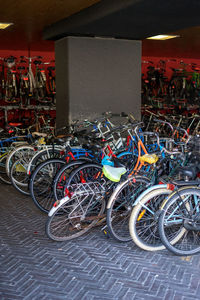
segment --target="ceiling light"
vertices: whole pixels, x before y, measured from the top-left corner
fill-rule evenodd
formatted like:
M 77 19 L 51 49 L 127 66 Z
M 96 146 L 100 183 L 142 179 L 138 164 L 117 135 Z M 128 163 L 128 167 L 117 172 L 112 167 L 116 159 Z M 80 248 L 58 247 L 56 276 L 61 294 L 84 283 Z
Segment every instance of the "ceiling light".
M 5 29 L 10 26 L 14 24 L 12 23 L 0 23 L 0 29 Z
M 174 38 L 179 37 L 181 36 L 177 35 L 157 35 L 155 36 L 149 37 L 146 39 L 160 40 L 165 40 Z

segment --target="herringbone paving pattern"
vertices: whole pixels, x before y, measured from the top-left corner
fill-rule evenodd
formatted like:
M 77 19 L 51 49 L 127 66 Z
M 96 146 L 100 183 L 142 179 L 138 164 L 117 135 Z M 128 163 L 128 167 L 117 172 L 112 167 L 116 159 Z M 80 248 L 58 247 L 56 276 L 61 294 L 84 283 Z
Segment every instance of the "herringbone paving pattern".
M 48 239 L 44 230 L 46 219 L 46 215 L 42 213 L 36 208 L 31 199 L 20 194 L 11 187 L 0 184 L 0 200 L 1 206 L 0 217 L 1 233 L 0 231 L 1 247 L 0 253 L 1 257 L 0 299 L 4 300 L 25 299 L 57 300 L 62 299 L 92 300 L 103 299 L 130 299 L 139 300 L 148 299 L 157 300 L 161 299 L 184 300 L 195 300 L 200 299 L 200 255 L 189 257 L 175 257 L 167 251 L 152 253 L 139 250 L 133 243 L 123 244 L 107 238 L 100 232 L 99 228 L 94 229 L 86 235 L 70 242 L 54 242 Z

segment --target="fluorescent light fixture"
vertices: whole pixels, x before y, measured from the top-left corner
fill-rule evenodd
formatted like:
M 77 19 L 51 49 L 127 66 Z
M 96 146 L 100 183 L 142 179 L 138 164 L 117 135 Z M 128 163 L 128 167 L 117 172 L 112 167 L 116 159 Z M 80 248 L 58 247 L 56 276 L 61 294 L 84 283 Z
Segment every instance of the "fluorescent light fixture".
M 14 24 L 12 23 L 0 23 L 0 29 L 5 29 L 10 26 Z
M 148 39 L 159 40 L 165 40 L 174 38 L 181 37 L 178 35 L 158 35 L 150 37 L 146 38 Z

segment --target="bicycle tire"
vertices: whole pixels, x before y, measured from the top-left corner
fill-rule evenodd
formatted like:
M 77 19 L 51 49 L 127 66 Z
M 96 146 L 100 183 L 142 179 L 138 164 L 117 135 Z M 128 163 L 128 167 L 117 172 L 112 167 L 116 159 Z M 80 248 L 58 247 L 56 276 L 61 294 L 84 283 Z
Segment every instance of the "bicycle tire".
M 87 194 L 87 188 L 85 188 L 84 193 L 80 193 L 74 192 L 71 198 L 66 197 L 69 199 L 64 202 L 47 220 L 45 228 L 47 236 L 51 239 L 55 241 L 65 241 L 73 239 L 81 236 L 87 232 L 98 223 L 101 218 L 103 213 L 105 210 L 105 201 L 103 196 L 95 194 Z
M 29 186 L 29 176 L 27 175 L 26 168 L 20 163 L 21 162 L 15 161 L 12 166 L 10 173 L 10 179 L 13 186 L 20 192 L 25 195 L 30 195 Z M 17 176 L 17 180 L 16 178 Z
M 122 164 L 124 164 L 125 167 L 128 171 L 129 172 L 134 169 L 135 165 L 137 161 L 137 156 L 132 153 L 120 152 L 122 153 L 117 154 L 117 158 L 119 158 L 120 159 Z
M 152 191 L 142 198 L 141 200 L 132 210 L 129 222 L 129 228 L 131 237 L 134 243 L 140 248 L 147 251 L 156 251 L 165 249 L 165 247 L 161 241 L 158 231 L 158 222 L 159 210 L 160 206 L 168 195 L 169 195 L 173 192 L 171 190 L 162 188 L 162 189 L 158 188 L 158 189 Z
M 200 252 L 200 238 L 199 234 L 200 230 L 198 227 L 200 223 L 199 218 L 199 209 L 200 193 L 200 189 L 195 187 L 196 188 L 186 188 L 175 193 L 169 200 L 165 205 L 160 215 L 158 224 L 160 237 L 163 243 L 169 251 L 176 255 L 187 256 L 196 254 Z M 196 221 L 197 229 L 194 230 L 194 225 Z M 174 239 L 177 241 L 174 243 Z
M 61 158 L 60 150 L 51 148 L 47 149 L 43 149 L 37 152 L 32 158 L 32 159 L 29 164 L 27 171 L 27 173 L 28 173 L 30 177 L 36 167 L 41 163 L 49 159 L 54 158 Z
M 82 165 L 74 170 L 70 175 L 68 179 L 66 187 L 70 187 L 71 184 L 81 183 L 89 181 L 96 180 L 97 173 L 100 177 L 100 172 L 102 175 L 102 165 L 95 163 L 86 163 Z M 105 181 L 105 177 L 103 175 L 103 177 Z
M 7 157 L 6 164 L 6 172 L 8 176 L 10 176 L 10 172 L 12 165 L 15 161 L 15 160 L 19 159 L 20 155 L 20 151 L 21 153 L 26 152 L 28 152 L 30 150 L 33 156 L 34 152 L 35 154 L 34 148 L 33 146 L 27 145 L 24 145 L 20 146 L 16 148 L 9 153 Z
M 57 173 L 54 180 L 53 185 L 53 190 L 54 196 L 56 201 L 61 199 L 65 197 L 64 189 L 65 185 L 66 187 L 67 181 L 72 171 L 80 165 L 85 163 L 87 162 L 87 158 L 82 158 L 71 162 L 63 166 Z
M 35 205 L 42 211 L 46 213 L 50 210 L 53 205 L 54 201 L 55 201 L 53 193 L 53 181 L 55 176 L 57 172 L 65 163 L 63 160 L 59 159 L 50 159 L 38 165 L 32 175 L 30 179 L 29 188 L 32 199 Z
M 12 166 L 10 172 L 10 178 L 13 185 L 20 191 L 20 186 L 24 188 L 26 189 L 24 190 L 23 188 L 22 191 L 24 191 L 26 195 L 29 195 L 28 190 L 29 175 L 27 173 L 27 169 L 30 161 L 34 152 L 33 151 L 35 150 L 31 149 L 26 149 L 26 151 L 25 152 L 23 148 L 23 153 L 19 155 L 19 153 L 18 152 L 14 154 L 14 158 L 19 158 L 14 161 L 12 161 Z
M 150 181 L 147 177 L 141 176 L 132 176 L 125 181 L 119 184 L 111 196 L 108 202 L 106 215 L 106 219 L 108 230 L 111 236 L 116 240 L 120 242 L 127 242 L 131 241 L 131 237 L 129 233 L 128 221 L 129 221 L 130 214 L 136 198 L 149 185 Z M 138 194 L 133 194 L 134 190 Z
M 3 154 L 0 158 L 0 181 L 2 181 L 2 182 L 10 185 L 12 184 L 9 177 L 8 177 L 5 167 L 8 153 Z

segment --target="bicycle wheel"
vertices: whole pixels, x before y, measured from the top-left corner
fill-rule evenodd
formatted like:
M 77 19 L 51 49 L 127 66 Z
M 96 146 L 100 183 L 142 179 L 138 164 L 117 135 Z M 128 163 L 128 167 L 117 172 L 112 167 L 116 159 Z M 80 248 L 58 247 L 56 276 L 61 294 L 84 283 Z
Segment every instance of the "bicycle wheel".
M 103 175 L 102 170 L 102 166 L 98 164 L 92 163 L 86 163 L 77 168 L 71 173 L 67 182 L 67 185 L 64 187 L 67 188 L 71 186 L 69 185 L 80 183 L 84 183 L 98 180 L 103 182 L 106 183 L 106 179 Z
M 44 149 L 38 152 L 33 156 L 31 161 L 30 162 L 28 166 L 27 172 L 30 176 L 31 175 L 36 167 L 41 163 L 49 159 L 54 158 L 61 158 L 60 150 L 56 149 L 48 148 L 50 149 Z
M 8 184 L 12 184 L 9 177 L 8 176 L 6 172 L 6 168 L 5 167 L 8 153 L 3 154 L 0 158 L 0 181 L 2 181 L 4 183 Z
M 24 155 L 25 156 L 30 158 L 31 161 L 31 157 L 35 154 L 34 147 L 33 147 L 29 145 L 23 145 L 16 148 L 8 154 L 6 162 L 6 172 L 9 177 L 10 175 L 10 171 L 13 164 L 16 160 L 23 160 Z
M 167 156 L 167 157 L 162 158 L 158 163 L 159 167 L 158 166 L 159 171 L 158 172 L 158 176 L 163 177 L 171 178 L 175 179 L 176 174 L 177 170 L 179 167 L 184 165 L 185 160 L 184 156 L 180 158 L 175 159 L 175 158 L 173 159 Z
M 15 161 L 13 165 L 12 166 L 10 173 L 10 178 L 11 182 L 16 189 L 23 194 L 28 195 L 30 195 L 29 189 L 28 184 L 29 186 L 29 177 L 27 174 L 27 165 L 25 162 Z
M 130 171 L 131 170 L 133 169 L 137 161 L 137 156 L 132 153 L 129 153 L 123 152 L 119 154 L 118 153 L 117 158 L 119 158 L 121 161 L 123 165 L 124 163 L 125 168 Z
M 19 103 L 19 99 L 16 98 L 17 96 L 16 79 L 12 72 L 10 71 L 8 71 L 7 76 L 7 78 L 5 86 L 5 96 L 4 98 L 5 102 L 9 103 Z
M 169 194 L 173 193 L 170 189 L 159 188 L 154 190 L 146 195 L 141 200 L 133 209 L 130 217 L 129 224 L 129 228 L 131 237 L 134 243 L 139 247 L 144 250 L 151 251 L 155 251 L 162 250 L 165 248 L 162 243 L 158 232 L 158 219 L 160 206 Z
M 31 160 L 34 153 L 34 150 L 32 149 L 28 149 L 24 150 L 24 148 L 19 151 L 15 152 L 14 157 L 16 160 L 14 161 L 13 157 L 12 160 L 12 166 L 10 172 L 10 178 L 12 183 L 18 190 L 27 195 L 29 195 L 30 194 L 28 190 L 29 176 L 27 173 L 27 169 L 30 161 Z M 20 191 L 20 187 L 21 185 L 22 189 Z
M 131 236 L 130 236 L 128 224 L 131 211 L 135 201 L 138 196 L 146 189 L 150 182 L 148 178 L 141 176 L 136 176 L 128 178 L 124 183 L 119 184 L 111 196 L 108 203 L 107 208 L 106 219 L 109 232 L 113 238 L 121 242 L 127 242 L 131 240 Z
M 51 159 L 44 162 L 37 166 L 30 179 L 30 181 L 29 188 L 32 199 L 36 206 L 42 211 L 46 213 L 50 210 L 53 205 L 54 201 L 55 201 L 53 191 L 53 181 L 56 174 L 65 163 L 63 160 L 59 159 Z
M 54 196 L 56 201 L 61 199 L 65 197 L 65 187 L 67 183 L 67 181 L 72 171 L 76 168 L 84 163 L 86 163 L 86 161 L 82 159 L 78 159 L 67 164 L 60 169 L 57 173 L 54 180 L 53 184 L 53 188 Z
M 46 233 L 50 239 L 57 241 L 64 241 L 73 239 L 78 237 L 82 235 L 97 224 L 101 219 L 103 213 L 105 209 L 105 200 L 102 191 L 104 189 L 99 182 L 91 181 L 93 182 L 81 183 L 75 184 L 75 187 L 73 187 L 74 192 L 71 198 L 66 197 L 68 200 L 63 199 L 64 203 L 60 206 L 54 212 L 48 219 L 46 223 Z
M 160 237 L 163 243 L 167 249 L 176 255 L 180 255 L 184 256 L 196 254 L 196 253 L 200 252 L 200 188 L 189 188 L 188 189 L 178 190 L 170 199 L 165 205 L 163 209 L 159 218 L 159 231 Z

